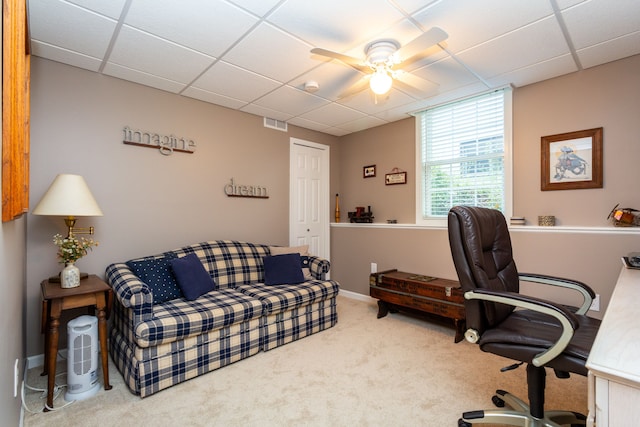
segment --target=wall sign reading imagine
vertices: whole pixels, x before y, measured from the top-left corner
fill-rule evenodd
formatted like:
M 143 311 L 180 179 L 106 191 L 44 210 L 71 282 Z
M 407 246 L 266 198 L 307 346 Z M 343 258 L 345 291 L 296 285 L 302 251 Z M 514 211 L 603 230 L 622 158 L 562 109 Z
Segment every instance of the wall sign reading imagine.
M 174 152 L 191 153 L 195 152 L 196 144 L 193 140 L 182 137 L 177 137 L 173 135 L 163 135 L 149 131 L 135 130 L 125 126 L 123 130 L 124 134 L 123 144 L 132 145 L 150 148 L 159 149 L 160 153 L 164 155 L 170 155 Z

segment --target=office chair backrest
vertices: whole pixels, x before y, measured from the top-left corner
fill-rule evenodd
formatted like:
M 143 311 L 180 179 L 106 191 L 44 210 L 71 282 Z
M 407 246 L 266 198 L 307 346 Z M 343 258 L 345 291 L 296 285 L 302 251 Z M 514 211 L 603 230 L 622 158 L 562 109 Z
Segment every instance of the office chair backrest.
M 505 218 L 500 211 L 485 208 L 464 206 L 456 206 L 451 209 L 448 216 L 448 226 L 449 240 L 453 259 L 463 292 L 479 288 L 515 292 L 519 292 L 519 282 L 517 269 L 513 259 L 511 241 Z M 465 306 L 467 327 L 477 330 L 481 334 L 488 328 L 499 323 L 513 311 L 513 307 L 502 304 L 472 300 L 465 300 Z

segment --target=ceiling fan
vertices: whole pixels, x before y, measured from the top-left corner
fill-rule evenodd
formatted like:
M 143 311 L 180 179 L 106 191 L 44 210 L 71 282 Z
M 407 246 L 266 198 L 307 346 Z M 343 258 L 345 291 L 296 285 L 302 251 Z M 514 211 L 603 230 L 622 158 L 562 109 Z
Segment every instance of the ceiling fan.
M 364 52 L 366 56 L 365 60 L 320 48 L 311 49 L 311 53 L 339 60 L 366 75 L 339 97 L 341 98 L 350 96 L 364 90 L 369 86 L 375 95 L 383 95 L 390 90 L 395 81 L 398 86 L 412 92 L 416 90 L 420 91 L 434 84 L 428 81 L 404 71 L 399 67 L 405 67 L 433 53 L 433 49 L 437 49 L 437 44 L 445 40 L 448 36 L 446 32 L 439 28 L 434 27 L 403 46 L 396 41 L 391 39 L 376 40 L 366 45 Z

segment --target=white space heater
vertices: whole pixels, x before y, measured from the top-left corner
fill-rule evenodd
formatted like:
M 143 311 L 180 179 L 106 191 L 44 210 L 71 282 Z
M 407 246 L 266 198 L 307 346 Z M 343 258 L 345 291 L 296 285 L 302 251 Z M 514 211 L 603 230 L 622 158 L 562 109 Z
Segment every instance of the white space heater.
M 98 369 L 98 351 L 99 345 L 97 329 L 98 318 L 94 316 L 82 315 L 68 322 L 67 328 L 68 334 L 68 346 L 67 389 L 65 396 L 65 401 L 83 400 L 91 397 L 96 394 L 100 387 L 97 369 Z

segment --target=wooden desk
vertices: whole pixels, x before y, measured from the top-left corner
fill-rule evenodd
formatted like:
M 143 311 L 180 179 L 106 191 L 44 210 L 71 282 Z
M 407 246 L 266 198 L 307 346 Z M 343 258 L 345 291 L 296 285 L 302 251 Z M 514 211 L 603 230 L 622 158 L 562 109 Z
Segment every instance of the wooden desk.
M 589 369 L 588 379 L 589 389 L 587 425 L 593 427 L 595 422 L 598 427 L 631 427 L 640 426 L 640 324 L 638 320 L 640 297 L 640 270 L 627 269 L 623 267 L 589 356 L 585 366 Z
M 455 342 L 460 342 L 464 337 L 465 320 L 464 299 L 459 283 L 455 281 L 410 273 L 400 272 L 394 269 L 377 273 L 370 274 L 370 296 L 379 299 L 378 304 L 379 309 L 377 318 L 385 317 L 389 310 L 408 309 L 435 315 L 453 320 L 456 329 Z
M 45 411 L 53 407 L 53 395 L 55 384 L 55 378 L 59 336 L 59 323 L 61 312 L 68 309 L 94 306 L 98 319 L 98 327 L 104 384 L 104 389 L 109 391 L 112 387 L 109 382 L 108 371 L 107 326 L 107 314 L 109 310 L 112 295 L 110 287 L 95 275 L 90 275 L 85 279 L 81 280 L 79 287 L 65 289 L 61 288 L 59 283 L 50 283 L 48 279 L 41 282 L 43 301 L 43 319 L 42 328 L 45 335 L 45 361 L 43 375 L 48 375 L 47 401 Z

